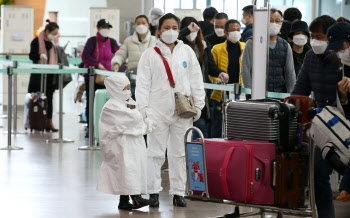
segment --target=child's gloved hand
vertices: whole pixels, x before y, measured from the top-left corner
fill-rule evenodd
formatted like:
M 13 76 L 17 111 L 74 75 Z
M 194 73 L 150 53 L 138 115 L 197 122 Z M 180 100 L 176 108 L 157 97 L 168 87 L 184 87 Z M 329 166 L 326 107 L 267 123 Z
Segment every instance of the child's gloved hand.
M 145 124 L 147 125 L 147 131 L 151 133 L 152 133 L 157 126 L 156 124 L 151 118 L 147 117 L 145 120 Z

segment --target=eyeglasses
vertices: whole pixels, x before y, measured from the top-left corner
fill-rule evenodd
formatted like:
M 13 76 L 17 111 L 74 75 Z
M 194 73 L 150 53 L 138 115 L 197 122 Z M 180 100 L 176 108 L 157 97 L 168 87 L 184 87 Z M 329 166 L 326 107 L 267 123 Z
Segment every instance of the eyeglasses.
M 283 22 L 281 20 L 277 19 L 276 20 L 270 19 L 270 23 L 282 24 L 281 23 Z

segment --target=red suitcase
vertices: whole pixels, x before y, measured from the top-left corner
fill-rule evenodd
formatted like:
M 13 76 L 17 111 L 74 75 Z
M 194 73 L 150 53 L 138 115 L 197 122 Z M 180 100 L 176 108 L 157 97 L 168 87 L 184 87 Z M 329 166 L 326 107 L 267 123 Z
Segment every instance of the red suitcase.
M 214 139 L 205 139 L 205 147 L 208 185 L 209 193 L 211 198 L 230 200 L 243 203 L 260 204 L 268 205 L 274 203 L 274 191 L 271 186 L 271 174 L 272 164 L 275 158 L 275 143 L 234 140 Z

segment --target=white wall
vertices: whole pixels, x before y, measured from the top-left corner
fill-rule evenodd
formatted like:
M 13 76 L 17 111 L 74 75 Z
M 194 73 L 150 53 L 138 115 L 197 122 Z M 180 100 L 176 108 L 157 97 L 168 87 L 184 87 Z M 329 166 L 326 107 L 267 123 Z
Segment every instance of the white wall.
M 107 0 L 59 0 L 61 1 L 53 0 L 47 0 L 46 2 L 45 17 L 44 21 L 48 16 L 48 12 L 58 12 L 58 24 L 60 27 L 60 36 L 61 34 L 59 45 L 64 46 L 69 40 L 70 42 L 65 52 L 71 54 L 71 49 L 80 45 L 84 45 L 86 41 L 87 37 L 89 33 L 89 7 L 107 7 Z

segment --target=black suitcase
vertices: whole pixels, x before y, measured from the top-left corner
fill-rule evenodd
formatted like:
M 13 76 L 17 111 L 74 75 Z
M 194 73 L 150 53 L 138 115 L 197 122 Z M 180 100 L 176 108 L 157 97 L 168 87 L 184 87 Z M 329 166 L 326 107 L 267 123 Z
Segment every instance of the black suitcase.
M 40 131 L 44 131 L 46 127 L 47 115 L 47 99 L 45 95 L 39 92 L 37 93 L 32 93 L 32 97 L 29 101 L 27 106 L 28 108 L 28 113 L 29 127 L 31 131 L 36 130 Z
M 298 151 L 302 148 L 297 143 L 297 120 L 300 115 L 299 110 L 294 105 L 288 104 L 272 99 L 264 99 L 260 100 L 250 100 L 231 102 L 227 105 L 226 112 L 226 135 L 228 139 L 238 139 L 269 142 L 276 143 L 276 148 L 277 152 L 292 151 Z

